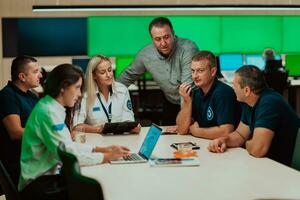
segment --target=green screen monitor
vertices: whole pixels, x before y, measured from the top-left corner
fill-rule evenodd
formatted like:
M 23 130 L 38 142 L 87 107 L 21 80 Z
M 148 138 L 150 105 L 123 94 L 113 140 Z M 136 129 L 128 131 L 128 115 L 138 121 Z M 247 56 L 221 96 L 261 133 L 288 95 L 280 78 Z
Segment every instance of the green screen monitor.
M 134 56 L 119 56 L 121 57 L 116 57 L 116 62 L 115 77 L 118 78 L 121 74 L 131 63 L 134 59 Z M 150 72 L 145 72 L 143 76 L 140 78 L 145 78 L 145 80 L 152 80 L 152 76 Z
M 296 54 L 292 55 L 292 54 L 290 55 L 286 55 L 285 62 L 285 69 L 289 71 L 288 72 L 289 76 L 298 77 L 300 77 L 300 54 Z
M 222 26 L 221 33 L 221 53 L 231 53 L 238 52 L 243 53 L 260 54 L 265 48 L 270 47 L 274 48 L 277 52 L 281 52 L 282 46 L 282 18 L 279 16 L 223 16 L 221 26 Z

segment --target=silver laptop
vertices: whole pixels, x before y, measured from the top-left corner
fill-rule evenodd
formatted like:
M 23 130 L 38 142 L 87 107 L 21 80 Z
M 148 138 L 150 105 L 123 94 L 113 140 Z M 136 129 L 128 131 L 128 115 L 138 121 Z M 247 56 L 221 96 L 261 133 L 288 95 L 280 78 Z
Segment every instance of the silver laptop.
M 140 149 L 138 153 L 132 153 L 130 156 L 121 158 L 117 160 L 111 161 L 111 164 L 118 164 L 137 163 L 142 163 L 147 162 L 150 158 L 150 157 L 159 138 L 161 134 L 162 130 L 161 128 L 154 124 L 152 124 L 146 136 Z

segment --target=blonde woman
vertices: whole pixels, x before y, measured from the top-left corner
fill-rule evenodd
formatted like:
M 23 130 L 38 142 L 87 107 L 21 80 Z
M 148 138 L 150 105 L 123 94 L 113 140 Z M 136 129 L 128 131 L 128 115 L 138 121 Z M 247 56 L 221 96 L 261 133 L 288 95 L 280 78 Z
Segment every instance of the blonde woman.
M 86 80 L 86 87 L 84 97 L 83 97 L 79 112 L 75 114 L 74 119 L 75 129 L 79 129 L 85 132 L 89 132 L 100 133 L 103 128 L 103 124 L 107 122 L 113 122 L 134 121 L 134 115 L 132 109 L 132 105 L 129 93 L 127 87 L 120 83 L 115 81 L 114 78 L 112 66 L 110 60 L 106 56 L 100 55 L 95 55 L 89 62 L 87 67 L 85 76 Z M 140 124 L 130 132 L 136 133 L 140 133 Z

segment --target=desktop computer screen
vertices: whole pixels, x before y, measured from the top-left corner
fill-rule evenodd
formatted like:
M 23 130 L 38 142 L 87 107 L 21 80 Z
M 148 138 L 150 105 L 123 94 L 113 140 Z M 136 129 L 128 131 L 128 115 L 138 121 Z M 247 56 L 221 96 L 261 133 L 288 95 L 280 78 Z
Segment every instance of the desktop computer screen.
M 246 60 L 246 64 L 249 65 L 254 65 L 258 67 L 259 69 L 264 70 L 265 66 L 265 61 L 262 56 L 263 55 L 246 55 L 245 60 Z
M 288 72 L 289 76 L 298 77 L 300 77 L 300 54 L 298 55 L 286 55 L 285 60 L 285 68 Z
M 234 71 L 241 67 L 243 64 L 243 58 L 242 54 L 223 54 L 219 56 L 220 68 L 221 72 L 224 71 Z
M 253 54 L 250 54 L 245 56 L 245 60 L 247 65 L 254 65 L 258 67 L 259 69 L 264 70 L 266 62 L 265 61 L 263 58 L 263 56 L 258 54 L 257 55 Z M 279 55 L 276 55 L 275 58 L 275 60 L 279 60 L 281 59 Z
M 85 73 L 88 63 L 90 59 L 91 58 L 85 57 L 87 58 L 73 58 L 72 60 L 72 64 L 79 66 L 83 71 Z

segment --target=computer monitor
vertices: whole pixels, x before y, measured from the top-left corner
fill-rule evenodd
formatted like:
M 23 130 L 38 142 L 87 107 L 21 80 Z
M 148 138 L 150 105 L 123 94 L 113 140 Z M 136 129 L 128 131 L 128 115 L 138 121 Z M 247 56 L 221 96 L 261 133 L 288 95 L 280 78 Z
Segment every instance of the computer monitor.
M 224 71 L 234 71 L 241 67 L 243 64 L 243 58 L 242 54 L 223 54 L 219 56 L 220 68 L 221 72 Z
M 254 65 L 258 67 L 259 69 L 264 70 L 265 68 L 266 63 L 265 60 L 264 60 L 262 55 L 258 54 L 249 54 L 245 56 L 245 60 L 247 65 Z M 281 60 L 280 55 L 276 55 L 275 58 L 275 60 Z
M 296 77 L 300 77 L 300 54 L 296 54 L 292 55 L 286 55 L 285 60 L 285 68 L 288 72 L 288 75 L 291 76 Z
M 121 74 L 131 63 L 134 59 L 134 56 L 119 56 L 117 57 L 116 58 L 116 62 L 115 77 L 118 78 Z M 152 75 L 147 71 L 146 71 L 143 78 L 145 78 L 145 80 L 152 80 Z
M 84 73 L 86 70 L 87 66 L 90 59 L 91 58 L 86 57 L 84 58 L 73 58 L 72 60 L 72 64 L 79 66 L 83 71 Z

